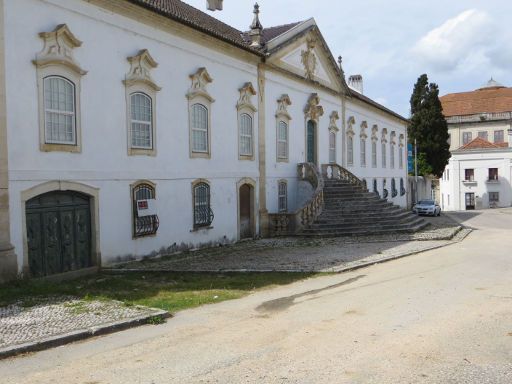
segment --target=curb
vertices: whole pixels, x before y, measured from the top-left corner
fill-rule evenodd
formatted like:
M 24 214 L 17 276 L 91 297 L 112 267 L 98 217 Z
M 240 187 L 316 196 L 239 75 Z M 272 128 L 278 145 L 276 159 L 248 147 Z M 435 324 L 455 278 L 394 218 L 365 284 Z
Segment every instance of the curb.
M 159 310 L 152 313 L 125 320 L 108 323 L 86 329 L 82 329 L 73 331 L 59 335 L 53 336 L 40 340 L 16 345 L 0 349 L 0 360 L 22 354 L 40 351 L 53 348 L 74 342 L 83 340 L 97 336 L 105 335 L 150 323 L 155 318 L 162 320 L 173 317 L 166 311 Z

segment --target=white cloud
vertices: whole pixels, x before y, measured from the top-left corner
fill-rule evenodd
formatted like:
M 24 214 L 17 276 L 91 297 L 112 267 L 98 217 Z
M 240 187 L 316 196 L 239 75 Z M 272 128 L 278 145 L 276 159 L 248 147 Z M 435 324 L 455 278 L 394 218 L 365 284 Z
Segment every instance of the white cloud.
M 412 49 L 413 56 L 437 70 L 455 70 L 464 67 L 465 71 L 484 65 L 490 61 L 488 53 L 494 45 L 496 36 L 499 36 L 492 19 L 487 13 L 473 9 L 463 12 L 454 18 L 448 20 L 439 27 L 432 30 L 419 40 Z

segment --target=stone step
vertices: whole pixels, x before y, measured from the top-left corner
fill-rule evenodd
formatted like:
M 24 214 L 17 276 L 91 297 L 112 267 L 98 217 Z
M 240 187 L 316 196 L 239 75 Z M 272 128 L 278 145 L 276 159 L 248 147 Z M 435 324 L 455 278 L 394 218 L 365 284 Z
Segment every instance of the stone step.
M 413 226 L 408 225 L 400 228 L 366 228 L 362 229 L 358 228 L 338 230 L 312 230 L 306 229 L 299 235 L 305 237 L 334 237 L 357 236 L 369 236 L 384 235 L 404 233 L 413 233 L 423 229 L 429 225 L 425 221 L 421 224 Z
M 400 227 L 407 226 L 412 226 L 421 224 L 423 220 L 415 218 L 417 219 L 407 219 L 394 221 L 384 221 L 362 222 L 350 222 L 330 223 L 326 223 L 316 222 L 307 229 L 317 229 L 321 230 L 332 229 L 358 228 L 364 229 L 365 228 L 395 228 L 399 229 Z

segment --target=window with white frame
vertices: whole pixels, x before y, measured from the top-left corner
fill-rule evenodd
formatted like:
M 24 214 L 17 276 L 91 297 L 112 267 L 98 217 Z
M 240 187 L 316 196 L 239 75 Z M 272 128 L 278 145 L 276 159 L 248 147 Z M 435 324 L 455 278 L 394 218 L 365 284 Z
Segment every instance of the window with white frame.
M 148 210 L 149 206 L 148 201 L 154 201 L 156 196 L 155 191 L 155 187 L 147 182 L 141 182 L 135 184 L 132 188 L 133 216 L 133 235 L 135 238 L 149 236 L 156 234 L 159 227 L 159 220 L 157 215 L 153 212 L 148 215 L 144 214 L 144 210 Z
M 283 121 L 278 122 L 277 137 L 277 154 L 278 160 L 288 160 L 288 124 Z
M 192 152 L 208 153 L 208 111 L 207 107 L 201 104 L 194 104 L 191 109 L 191 119 L 192 141 Z
M 147 95 L 141 92 L 137 92 L 130 95 L 131 134 L 131 147 L 138 149 L 153 149 L 153 129 L 152 124 L 153 120 L 152 99 Z
M 76 144 L 75 115 L 75 85 L 70 81 L 62 77 L 56 76 L 49 76 L 44 79 L 44 99 L 45 121 L 45 143 L 52 144 L 61 144 L 72 145 Z
M 193 184 L 193 218 L 194 228 L 199 228 L 210 227 L 213 221 L 214 217 L 210 202 L 210 185 L 204 181 L 200 181 Z
M 279 181 L 278 186 L 278 208 L 279 212 L 287 212 L 288 208 L 287 189 L 287 182 L 285 181 Z
M 349 135 L 347 138 L 347 161 L 349 166 L 353 165 L 354 159 L 354 154 L 353 137 Z
M 377 166 L 377 142 L 374 140 L 372 140 L 372 167 L 376 168 Z
M 239 126 L 239 156 L 253 156 L 253 120 L 251 116 L 245 113 L 240 115 Z
M 332 163 L 336 163 L 336 134 L 334 131 L 330 131 L 332 132 L 329 132 L 329 162 Z
M 386 168 L 387 164 L 385 163 L 387 163 L 386 144 L 387 143 L 382 143 L 381 148 L 382 146 L 382 167 L 385 168 Z
M 360 140 L 360 158 L 361 166 L 364 167 L 366 166 L 366 140 L 363 136 Z

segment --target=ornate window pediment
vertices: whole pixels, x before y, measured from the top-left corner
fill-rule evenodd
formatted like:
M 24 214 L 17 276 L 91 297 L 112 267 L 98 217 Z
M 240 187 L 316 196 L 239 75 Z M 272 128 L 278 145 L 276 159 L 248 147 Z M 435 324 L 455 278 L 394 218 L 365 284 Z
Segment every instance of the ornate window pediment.
M 337 111 L 333 111 L 330 115 L 329 131 L 339 132 L 339 129 L 337 125 L 337 122 L 340 118 L 338 113 Z
M 292 120 L 291 116 L 290 115 L 287 110 L 288 106 L 292 105 L 292 103 L 288 95 L 284 94 L 277 100 L 278 106 L 276 114 L 276 118 L 284 118 L 288 120 Z
M 87 74 L 87 71 L 83 70 L 74 59 L 73 50 L 82 45 L 82 42 L 75 37 L 66 24 L 60 24 L 52 32 L 43 32 L 39 33 L 39 37 L 44 40 L 44 46 L 42 51 L 38 54 L 33 62 L 38 68 L 54 65 L 66 66 L 80 76 Z
M 306 118 L 307 119 L 315 121 L 318 121 L 321 116 L 323 116 L 324 112 L 324 111 L 323 107 L 319 105 L 320 103 L 320 99 L 317 93 L 312 93 L 304 110 L 304 111 Z
M 400 147 L 404 147 L 405 144 L 404 143 L 405 138 L 404 134 L 400 134 L 399 137 L 399 145 Z
M 392 131 L 390 135 L 390 144 L 395 145 L 396 143 L 396 132 L 394 131 Z
M 200 68 L 194 73 L 189 76 L 192 82 L 191 87 L 187 95 L 188 99 L 192 99 L 196 97 L 201 96 L 207 99 L 212 104 L 215 100 L 208 92 L 206 88 L 208 84 L 214 82 L 205 67 Z
M 240 95 L 239 99 L 237 103 L 237 109 L 240 110 L 246 108 L 250 109 L 253 113 L 257 111 L 257 109 L 252 102 L 252 97 L 256 95 L 257 93 L 253 86 L 251 82 L 247 82 L 249 83 L 245 83 L 243 87 L 239 89 Z
M 155 91 L 160 91 L 161 89 L 154 81 L 151 75 L 151 70 L 157 67 L 158 64 L 152 57 L 146 49 L 145 49 L 140 51 L 137 55 L 128 57 L 129 64 L 130 62 L 131 67 L 128 73 L 125 78 L 124 83 L 127 87 L 131 86 L 138 83 L 142 83 L 148 86 Z
M 365 121 L 363 121 L 360 126 L 360 138 L 364 139 L 368 138 L 367 137 L 366 129 L 368 128 L 367 122 Z
M 347 121 L 348 129 L 347 127 L 346 135 L 351 137 L 355 136 L 355 131 L 353 130 L 353 126 L 356 122 L 355 123 L 355 119 L 352 115 Z
M 387 128 L 383 128 L 382 130 L 381 141 L 383 143 L 387 143 L 387 137 L 386 139 L 387 133 Z

